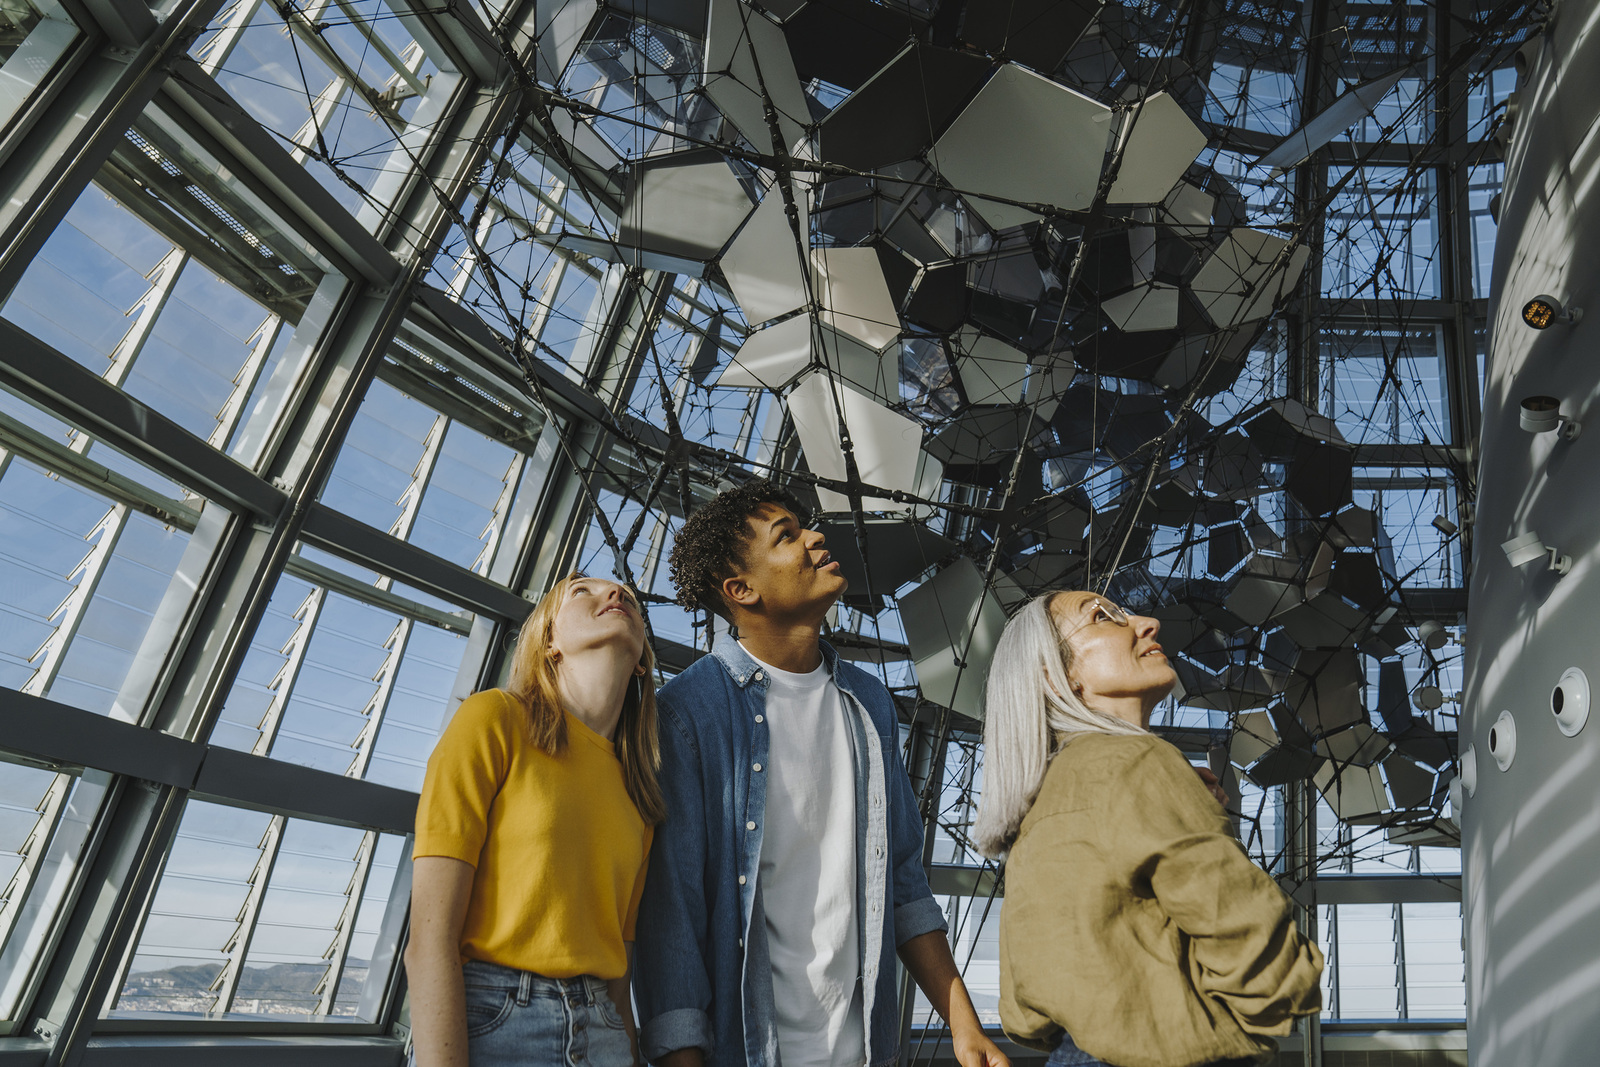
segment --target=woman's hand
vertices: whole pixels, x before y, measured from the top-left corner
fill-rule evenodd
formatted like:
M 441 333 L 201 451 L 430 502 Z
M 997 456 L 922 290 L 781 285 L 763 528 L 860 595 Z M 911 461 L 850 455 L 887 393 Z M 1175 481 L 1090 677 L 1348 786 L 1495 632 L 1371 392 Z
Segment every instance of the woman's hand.
M 634 947 L 633 942 L 624 942 L 628 971 L 620 978 L 607 981 L 607 992 L 619 1016 L 623 1020 L 624 1028 L 628 1038 L 634 1067 L 644 1067 L 644 1062 L 639 1052 L 638 1034 L 634 1017 L 631 989 L 631 979 L 633 968 Z
M 1228 793 L 1223 789 L 1217 776 L 1209 768 L 1196 767 L 1195 771 L 1215 799 L 1226 809 L 1231 799 Z

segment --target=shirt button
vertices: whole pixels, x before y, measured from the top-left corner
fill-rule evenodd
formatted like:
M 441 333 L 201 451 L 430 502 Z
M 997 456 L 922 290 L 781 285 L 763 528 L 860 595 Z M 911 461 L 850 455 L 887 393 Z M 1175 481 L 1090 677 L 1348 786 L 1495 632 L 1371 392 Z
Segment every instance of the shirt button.
M 755 681 L 759 682 L 763 680 L 763 674 L 761 671 L 757 671 L 753 677 Z
M 752 831 L 756 829 L 756 823 L 753 821 L 747 821 L 746 825 L 746 829 Z
M 753 771 L 758 772 L 762 771 L 762 765 L 759 763 L 755 763 L 753 766 Z
M 746 885 L 746 877 L 742 875 L 738 877 L 738 884 L 742 885 Z
M 764 722 L 764 717 L 758 714 L 755 717 L 754 721 L 759 724 Z

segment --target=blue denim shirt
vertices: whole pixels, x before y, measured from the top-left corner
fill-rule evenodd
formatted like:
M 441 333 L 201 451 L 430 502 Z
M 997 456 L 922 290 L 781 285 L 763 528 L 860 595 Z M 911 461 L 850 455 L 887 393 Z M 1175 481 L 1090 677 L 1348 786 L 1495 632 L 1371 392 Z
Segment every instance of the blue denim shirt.
M 699 1046 L 715 1067 L 779 1067 L 772 984 L 759 875 L 767 776 L 753 768 L 768 763 L 769 732 L 763 715 L 770 677 L 736 641 L 727 639 L 660 690 L 661 783 L 669 815 L 655 833 L 637 924 L 634 975 L 642 1054 L 653 1061 L 679 1048 Z M 922 868 L 923 827 L 900 753 L 895 704 L 882 682 L 846 661 L 824 642 L 821 653 L 845 701 L 855 745 L 859 927 L 868 1063 L 874 1066 L 895 1062 L 899 1032 L 895 951 L 906 940 L 947 926 Z

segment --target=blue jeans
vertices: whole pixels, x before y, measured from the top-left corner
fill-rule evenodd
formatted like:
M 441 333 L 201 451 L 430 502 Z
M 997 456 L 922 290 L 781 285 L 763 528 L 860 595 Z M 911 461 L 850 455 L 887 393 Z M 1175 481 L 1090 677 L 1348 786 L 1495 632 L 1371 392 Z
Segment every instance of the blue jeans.
M 567 979 L 555 979 L 471 959 L 464 964 L 469 1067 L 632 1067 L 633 1056 L 625 1025 L 602 980 L 588 975 Z
M 1046 1067 L 1107 1067 L 1104 1063 L 1077 1047 L 1070 1034 L 1063 1032 L 1060 1042 L 1052 1052 L 1046 1063 Z
M 1046 1062 L 1046 1067 L 1110 1067 L 1079 1048 L 1068 1033 L 1063 1032 L 1060 1044 L 1054 1049 Z M 1253 1067 L 1256 1061 L 1249 1059 L 1236 1059 L 1218 1062 L 1211 1067 Z

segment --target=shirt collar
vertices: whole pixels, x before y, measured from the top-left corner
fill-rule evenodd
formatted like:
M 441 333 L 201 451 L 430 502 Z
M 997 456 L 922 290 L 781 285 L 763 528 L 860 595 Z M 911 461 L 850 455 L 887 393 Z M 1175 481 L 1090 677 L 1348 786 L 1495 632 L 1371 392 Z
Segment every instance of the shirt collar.
M 736 639 L 727 637 L 717 642 L 711 654 L 740 688 L 744 688 L 753 682 L 764 687 L 770 681 L 758 662 L 748 653 Z M 819 638 L 819 649 L 830 674 L 837 679 L 838 654 L 829 643 Z

